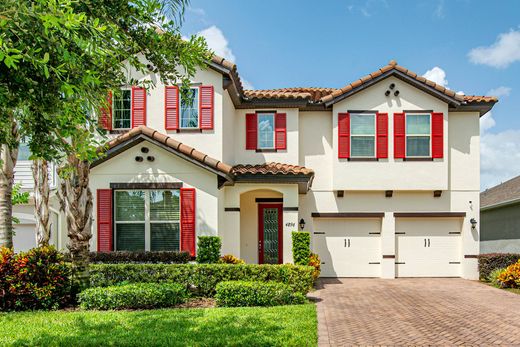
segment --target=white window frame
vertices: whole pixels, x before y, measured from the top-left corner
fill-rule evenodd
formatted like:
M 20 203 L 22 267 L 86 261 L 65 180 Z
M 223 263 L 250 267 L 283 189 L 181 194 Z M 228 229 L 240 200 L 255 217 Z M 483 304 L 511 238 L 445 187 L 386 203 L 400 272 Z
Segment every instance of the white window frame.
M 430 113 L 413 112 L 411 113 L 405 113 L 405 157 L 408 158 L 431 158 L 432 153 L 432 140 L 431 136 L 432 118 Z M 408 155 L 408 148 L 407 144 L 408 142 L 407 140 L 409 136 L 412 137 L 428 137 L 429 139 L 429 152 L 427 156 L 414 156 Z M 428 135 L 422 134 L 408 134 L 407 129 L 407 120 L 409 115 L 412 116 L 428 116 L 429 118 L 429 133 Z
M 183 127 L 182 124 L 182 93 L 179 93 L 179 128 L 182 129 L 200 129 L 200 86 L 191 85 L 190 88 L 192 90 L 197 90 L 197 109 L 196 107 L 197 115 L 197 126 L 195 127 Z M 181 86 L 179 86 L 180 90 Z
M 111 99 L 112 104 L 111 107 L 112 113 L 111 117 L 112 121 L 112 129 L 115 130 L 128 130 L 132 128 L 133 117 L 132 106 L 132 99 L 133 97 L 131 88 L 127 87 L 123 87 L 125 88 L 120 88 L 120 92 L 127 91 L 131 92 L 130 93 L 130 110 L 129 108 L 130 114 L 130 127 L 128 128 L 124 128 L 116 127 L 115 124 L 116 124 L 115 115 L 116 110 L 114 106 L 115 106 L 115 101 L 114 94 L 112 94 L 112 101 Z
M 349 146 L 350 150 L 350 157 L 353 158 L 375 158 L 376 156 L 377 144 L 377 118 L 376 113 L 350 113 L 351 118 L 350 118 L 352 121 L 352 116 L 373 116 L 374 118 L 374 131 L 373 135 L 359 134 L 352 134 L 352 123 L 351 121 L 350 128 L 350 137 L 349 142 L 350 142 Z M 374 139 L 374 150 L 372 155 L 370 156 L 356 156 L 352 155 L 352 138 L 355 137 L 370 137 L 371 135 Z
M 276 149 L 276 112 L 257 112 L 257 125 L 256 123 L 257 131 L 257 148 L 261 150 L 267 150 Z M 272 117 L 273 121 L 273 132 L 272 130 L 273 136 L 273 146 L 271 147 L 264 147 L 260 146 L 260 127 L 259 129 L 260 121 L 260 116 L 266 116 L 266 115 Z
M 151 218 L 150 191 L 176 190 L 180 189 L 117 189 L 113 191 L 114 203 L 113 211 L 114 221 L 114 250 L 117 251 L 118 250 L 117 239 L 117 224 L 144 224 L 145 228 L 144 230 L 145 234 L 145 246 L 144 251 L 151 251 L 151 223 L 179 223 L 179 252 L 181 248 L 181 243 L 180 236 L 181 238 L 180 225 L 180 216 L 178 221 L 152 221 Z M 144 221 L 117 221 L 117 192 L 124 192 L 124 191 L 128 192 L 143 191 L 145 199 L 144 204 Z M 179 209 L 181 208 L 180 203 L 180 192 L 179 195 Z

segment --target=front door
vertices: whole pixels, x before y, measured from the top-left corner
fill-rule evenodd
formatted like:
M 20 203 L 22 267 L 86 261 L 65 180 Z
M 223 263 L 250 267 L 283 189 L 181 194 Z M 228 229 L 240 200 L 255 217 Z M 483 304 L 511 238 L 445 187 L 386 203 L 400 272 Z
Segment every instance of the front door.
M 259 253 L 259 264 L 280 264 L 283 262 L 282 255 L 282 219 L 283 215 L 282 210 L 282 204 L 259 204 L 259 211 L 258 215 L 259 227 L 259 247 L 258 245 Z

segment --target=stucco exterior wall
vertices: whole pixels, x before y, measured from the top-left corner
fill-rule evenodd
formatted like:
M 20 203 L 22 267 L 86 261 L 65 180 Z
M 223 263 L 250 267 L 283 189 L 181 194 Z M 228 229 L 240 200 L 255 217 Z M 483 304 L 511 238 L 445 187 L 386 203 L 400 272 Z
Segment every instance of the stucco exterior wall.
M 110 188 L 110 183 L 141 183 L 164 182 L 182 182 L 184 188 L 191 187 L 196 188 L 196 235 L 217 235 L 218 231 L 219 197 L 220 193 L 217 186 L 217 179 L 216 175 L 181 158 L 152 143 L 144 141 L 113 158 L 93 168 L 91 172 L 90 186 L 94 196 L 94 206 L 96 206 L 96 190 Z M 144 161 L 140 163 L 135 161 L 134 157 L 141 154 L 141 147 L 148 147 L 150 151 L 146 154 L 156 157 L 153 162 Z M 93 237 L 91 241 L 91 246 L 95 250 L 97 244 L 96 225 L 97 215 L 94 207 Z
M 333 167 L 333 189 L 358 190 L 446 190 L 448 186 L 448 117 L 448 109 L 447 104 L 432 96 L 394 77 L 390 77 L 360 92 L 333 105 L 333 150 L 334 154 Z M 393 114 L 404 110 L 431 110 L 444 113 L 444 158 L 426 162 L 411 162 L 393 158 Z M 338 158 L 338 113 L 347 112 L 351 110 L 367 110 L 389 113 L 388 146 L 389 159 L 381 159 L 377 162 L 355 162 Z M 398 97 L 384 95 L 391 83 L 395 83 L 395 90 L 401 91 Z

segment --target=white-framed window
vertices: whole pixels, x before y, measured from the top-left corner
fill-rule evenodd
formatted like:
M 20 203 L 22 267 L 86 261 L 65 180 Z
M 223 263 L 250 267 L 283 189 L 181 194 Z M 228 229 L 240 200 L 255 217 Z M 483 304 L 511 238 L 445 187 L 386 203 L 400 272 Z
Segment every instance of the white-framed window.
M 372 113 L 370 114 L 350 114 L 350 157 L 370 158 L 375 157 L 376 143 L 376 115 Z
M 115 190 L 114 197 L 115 249 L 122 251 L 180 251 L 180 192 L 177 188 L 167 190 Z
M 187 95 L 179 95 L 180 99 L 180 128 L 185 129 L 194 129 L 199 128 L 199 87 L 192 87 L 187 91 Z
M 427 158 L 431 156 L 431 116 L 428 114 L 406 114 L 406 157 L 417 157 L 421 158 L 423 157 Z
M 18 162 L 23 161 L 30 161 L 29 157 L 31 156 L 31 152 L 28 144 L 23 142 L 21 142 L 19 143 L 17 160 Z
M 131 99 L 132 93 L 130 89 L 121 89 L 121 90 L 114 92 L 112 96 L 112 114 L 113 112 L 112 121 L 113 119 L 112 129 L 129 129 L 132 127 L 131 114 Z
M 258 143 L 257 149 L 275 149 L 275 113 L 258 113 L 257 116 Z

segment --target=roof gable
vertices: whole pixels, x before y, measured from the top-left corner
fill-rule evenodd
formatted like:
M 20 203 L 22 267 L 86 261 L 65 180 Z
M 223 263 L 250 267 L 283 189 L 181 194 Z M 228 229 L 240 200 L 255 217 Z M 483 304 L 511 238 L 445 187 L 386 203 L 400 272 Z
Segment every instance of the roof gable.
M 507 181 L 486 190 L 480 194 L 480 202 L 481 208 L 490 208 L 494 206 L 499 206 L 508 204 L 516 201 L 520 201 L 520 175 Z

